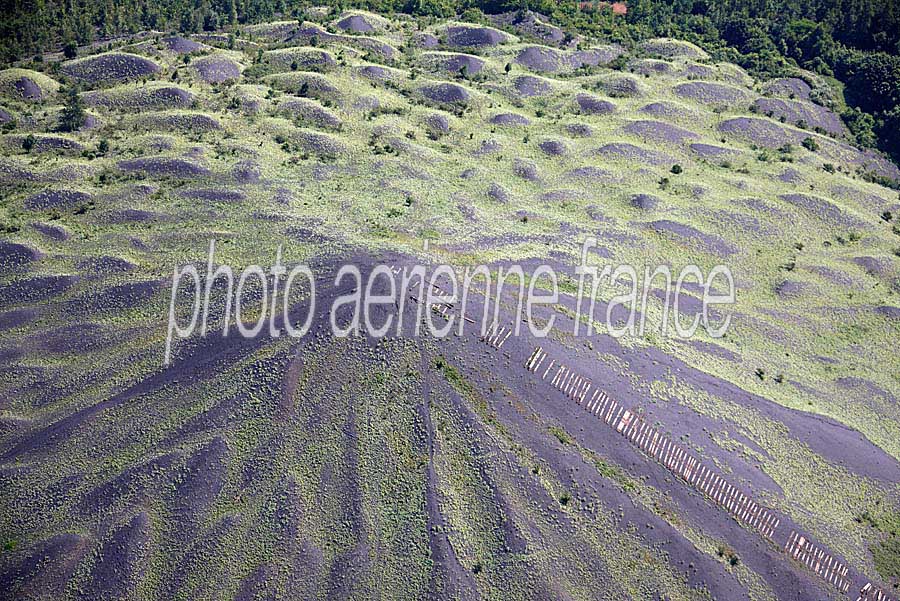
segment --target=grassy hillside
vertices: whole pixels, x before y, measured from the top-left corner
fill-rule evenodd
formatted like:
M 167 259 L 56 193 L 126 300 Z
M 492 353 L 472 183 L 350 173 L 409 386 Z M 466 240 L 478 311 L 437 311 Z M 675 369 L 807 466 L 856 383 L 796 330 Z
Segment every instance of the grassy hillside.
M 686 41 L 660 37 L 637 43 L 578 35 L 537 39 L 530 23 L 503 29 L 454 20 L 319 11 L 294 19 L 179 36 L 148 32 L 131 39 L 0 71 L 0 391 L 0 597 L 39 599 L 475 598 L 520 599 L 841 599 L 842 592 L 781 551 L 794 529 L 846 564 L 853 598 L 865 583 L 896 589 L 900 462 L 900 201 L 895 190 L 876 183 L 900 179 L 900 169 L 881 154 L 852 145 L 854 134 L 826 103 L 830 80 L 819 75 L 761 80 Z M 572 337 L 572 294 L 551 309 L 558 324 L 548 340 L 516 339 L 498 350 L 473 335 L 446 339 L 334 339 L 327 331 L 329 289 L 338 263 L 551 264 L 570 293 L 586 235 L 600 240 L 592 262 L 732 268 L 738 293 L 730 330 L 724 339 L 675 340 L 652 331 L 641 337 Z M 172 366 L 162 366 L 173 269 L 189 261 L 203 267 L 213 238 L 220 265 L 272 264 L 280 246 L 284 264 L 312 263 L 323 275 L 313 334 L 303 339 L 212 337 L 176 341 Z M 537 344 L 631 408 L 781 517 L 777 536 L 762 537 L 523 367 Z M 210 331 L 222 329 L 223 290 L 214 289 Z M 646 317 L 657 324 L 664 302 L 651 293 Z M 308 299 L 300 288 L 289 302 L 295 317 Z M 680 307 L 685 320 L 697 313 L 698 300 Z

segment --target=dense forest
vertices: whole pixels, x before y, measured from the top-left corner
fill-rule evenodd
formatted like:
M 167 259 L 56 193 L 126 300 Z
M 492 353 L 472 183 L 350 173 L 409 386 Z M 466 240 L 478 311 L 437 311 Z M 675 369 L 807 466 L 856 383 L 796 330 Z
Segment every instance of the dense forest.
M 468 20 L 479 20 L 490 14 L 528 9 L 542 13 L 564 27 L 626 43 L 662 34 L 697 42 L 716 58 L 736 62 L 758 77 L 772 77 L 801 67 L 844 84 L 842 115 L 861 146 L 877 146 L 900 162 L 900 26 L 900 3 L 893 0 L 629 0 L 627 17 L 615 17 L 602 1 L 594 9 L 574 0 L 322 0 L 314 3 L 307 0 L 4 0 L 0 15 L 0 62 L 6 63 L 48 50 L 64 48 L 72 55 L 77 47 L 96 40 L 148 30 L 194 32 L 224 28 L 276 18 L 301 18 L 309 6 L 325 4 L 339 8 L 363 8 L 387 13 L 404 12 L 412 15 L 446 17 L 464 13 Z

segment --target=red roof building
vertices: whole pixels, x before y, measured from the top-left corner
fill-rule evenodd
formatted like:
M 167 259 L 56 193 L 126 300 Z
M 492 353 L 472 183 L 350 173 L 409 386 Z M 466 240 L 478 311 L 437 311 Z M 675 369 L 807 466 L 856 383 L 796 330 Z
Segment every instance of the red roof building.
M 579 2 L 579 8 L 582 10 L 599 10 L 610 7 L 614 15 L 627 15 L 627 6 L 625 2 L 612 2 L 612 3 L 604 1 L 585 1 L 583 2 Z

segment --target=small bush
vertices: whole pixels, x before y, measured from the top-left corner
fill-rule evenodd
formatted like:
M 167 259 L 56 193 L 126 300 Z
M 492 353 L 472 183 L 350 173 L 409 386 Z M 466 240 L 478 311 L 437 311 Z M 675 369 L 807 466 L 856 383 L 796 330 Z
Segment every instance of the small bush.
M 572 440 L 566 431 L 561 428 L 554 426 L 548 428 L 549 432 L 554 435 L 560 443 L 565 444 L 571 444 Z
M 726 544 L 720 544 L 717 549 L 717 556 L 728 562 L 729 566 L 736 566 L 740 563 L 740 559 L 735 550 Z
M 681 174 L 683 171 L 682 167 L 678 164 L 674 164 L 671 169 L 671 173 L 676 174 Z
M 810 137 L 806 137 L 802 142 L 803 147 L 812 152 L 815 152 L 819 150 L 819 145 L 814 139 Z

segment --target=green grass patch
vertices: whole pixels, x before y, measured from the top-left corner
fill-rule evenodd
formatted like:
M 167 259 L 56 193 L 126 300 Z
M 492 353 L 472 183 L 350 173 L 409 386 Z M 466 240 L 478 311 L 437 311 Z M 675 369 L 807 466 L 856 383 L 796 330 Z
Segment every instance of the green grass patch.
M 900 582 L 900 513 L 888 511 L 870 511 L 866 510 L 856 520 L 881 533 L 881 540 L 870 544 L 869 548 L 877 571 L 882 578 L 895 583 Z
M 572 443 L 572 439 L 565 430 L 559 427 L 555 426 L 551 426 L 547 428 L 552 435 L 561 443 L 567 445 Z

